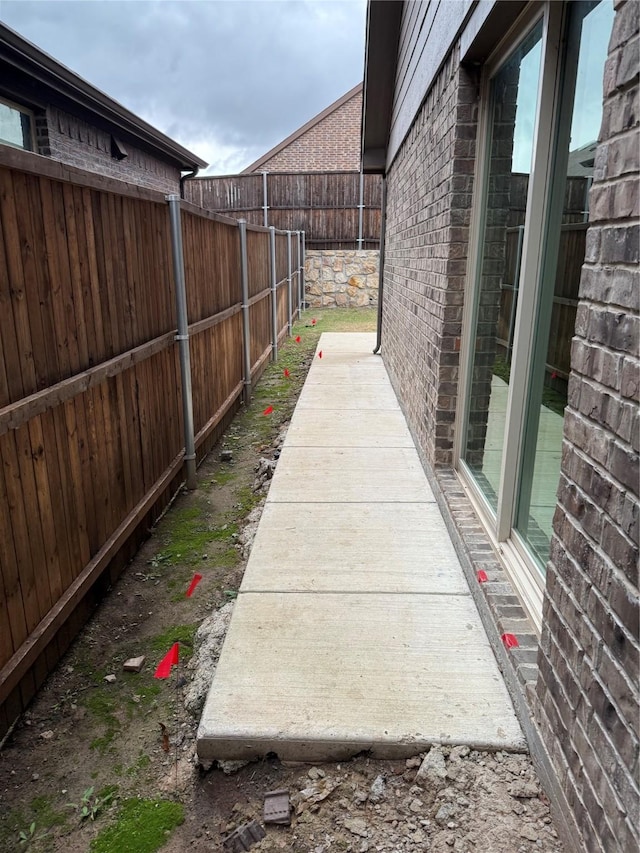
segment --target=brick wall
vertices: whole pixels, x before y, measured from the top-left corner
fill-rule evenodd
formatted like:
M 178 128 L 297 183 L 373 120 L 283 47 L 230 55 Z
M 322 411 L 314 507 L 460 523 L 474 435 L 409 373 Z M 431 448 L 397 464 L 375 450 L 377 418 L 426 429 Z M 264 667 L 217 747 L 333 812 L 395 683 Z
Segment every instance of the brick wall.
M 638 481 L 640 364 L 638 359 L 640 283 L 637 264 L 640 259 L 639 211 L 638 2 L 615 2 L 616 12 L 604 82 L 604 110 L 590 202 L 590 224 L 572 351 L 572 368 L 565 422 L 561 478 L 544 605 L 535 716 L 582 834 L 586 851 L 635 851 L 640 845 L 638 770 L 639 673 L 640 669 L 638 597 Z
M 348 101 L 260 166 L 260 170 L 275 171 L 323 171 L 360 170 L 360 147 L 362 94 L 361 90 Z
M 111 135 L 65 112 L 51 106 L 36 115 L 36 138 L 39 153 L 73 166 L 163 192 L 179 192 L 180 170 L 125 142 L 126 158 L 119 160 L 112 156 Z
M 382 354 L 412 430 L 428 461 L 434 465 L 452 464 L 455 413 L 458 390 L 458 365 L 473 178 L 477 113 L 477 87 L 467 71 L 459 66 L 457 49 L 452 52 L 434 84 L 389 173 L 384 281 Z

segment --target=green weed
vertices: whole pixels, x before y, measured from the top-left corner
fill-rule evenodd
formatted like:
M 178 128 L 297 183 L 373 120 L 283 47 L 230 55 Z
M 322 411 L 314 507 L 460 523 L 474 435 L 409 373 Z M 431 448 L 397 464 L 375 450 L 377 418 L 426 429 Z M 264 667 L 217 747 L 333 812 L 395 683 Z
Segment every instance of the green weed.
M 87 788 L 83 793 L 79 803 L 69 803 L 68 805 L 77 811 L 79 819 L 81 823 L 87 820 L 94 821 L 108 806 L 116 795 L 118 789 L 118 785 L 111 785 L 105 787 L 95 794 L 94 786 Z

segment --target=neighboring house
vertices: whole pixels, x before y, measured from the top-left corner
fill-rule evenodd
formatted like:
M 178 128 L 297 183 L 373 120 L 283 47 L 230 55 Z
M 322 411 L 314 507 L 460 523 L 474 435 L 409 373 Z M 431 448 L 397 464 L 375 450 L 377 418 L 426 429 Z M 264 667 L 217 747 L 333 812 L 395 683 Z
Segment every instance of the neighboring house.
M 75 167 L 163 192 L 179 192 L 181 175 L 194 175 L 206 163 L 94 87 L 6 26 L 0 24 L 0 144 L 28 150 Z
M 493 0 L 386 2 L 369 3 L 363 122 L 363 168 L 385 176 L 387 201 L 380 339 L 382 354 L 426 466 L 433 467 L 438 496 L 512 692 L 544 784 L 557 810 L 568 848 L 610 852 L 637 850 L 640 837 L 638 774 L 639 714 L 638 531 L 639 435 L 639 176 L 638 43 L 640 4 L 634 0 L 590 2 L 504 2 Z M 497 638 L 514 633 L 521 644 L 507 652 Z
M 275 172 L 360 171 L 360 151 L 362 100 L 362 84 L 358 84 L 344 95 L 241 172 L 243 175 L 262 171 Z

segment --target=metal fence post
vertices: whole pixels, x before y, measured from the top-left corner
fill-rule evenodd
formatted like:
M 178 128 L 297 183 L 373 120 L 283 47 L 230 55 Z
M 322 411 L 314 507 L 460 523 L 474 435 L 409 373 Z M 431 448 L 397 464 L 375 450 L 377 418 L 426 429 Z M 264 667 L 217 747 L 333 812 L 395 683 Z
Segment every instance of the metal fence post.
M 262 171 L 263 179 L 263 223 L 265 227 L 268 227 L 268 204 L 267 171 Z
M 364 190 L 364 177 L 362 169 L 360 172 L 359 196 L 358 215 L 358 249 L 361 250 L 363 241 L 363 224 Z
M 287 305 L 288 307 L 288 333 L 290 337 L 292 333 L 292 267 L 291 244 L 291 231 L 287 231 L 287 271 L 288 293 Z
M 302 278 L 302 282 L 303 304 L 306 311 L 306 290 L 305 275 L 306 253 L 306 232 L 303 230 L 301 233 L 301 256 Z
M 241 259 L 241 277 L 242 299 L 241 303 L 243 332 L 243 362 L 244 384 L 244 402 L 248 405 L 251 399 L 251 376 L 250 343 L 249 302 L 248 275 L 247 252 L 246 220 L 240 218 L 238 221 L 240 241 Z
M 177 318 L 177 333 L 174 339 L 178 342 L 181 377 L 185 450 L 186 480 L 188 490 L 196 489 L 196 463 L 191 374 L 186 292 L 180 210 L 180 195 L 170 194 L 165 197 L 169 205 L 170 224 Z
M 269 233 L 270 258 L 271 276 L 271 290 L 272 302 L 271 306 L 272 312 L 272 360 L 276 361 L 278 357 L 278 327 L 277 304 L 277 286 L 276 253 L 275 226 L 269 226 Z
M 302 259 L 301 248 L 302 244 L 301 239 L 301 231 L 296 231 L 298 271 L 298 311 L 299 317 L 301 317 L 304 304 L 302 285 L 302 270 L 301 263 Z

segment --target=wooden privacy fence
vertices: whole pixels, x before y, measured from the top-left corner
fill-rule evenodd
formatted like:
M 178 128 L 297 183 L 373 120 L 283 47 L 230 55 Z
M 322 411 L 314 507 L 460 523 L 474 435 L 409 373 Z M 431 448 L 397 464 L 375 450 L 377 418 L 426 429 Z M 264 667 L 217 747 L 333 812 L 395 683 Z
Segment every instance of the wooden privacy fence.
M 220 212 L 233 217 L 241 217 L 254 224 L 272 225 L 280 229 L 305 231 L 307 249 L 379 249 L 381 220 L 381 176 L 346 172 L 271 173 L 267 172 L 233 176 L 196 178 L 185 183 L 185 196 L 191 202 L 208 210 Z
M 0 736 L 7 730 L 63 654 L 101 592 L 114 579 L 177 488 L 218 437 L 287 332 L 303 301 L 303 236 L 229 220 L 179 200 L 76 169 L 0 145 Z

